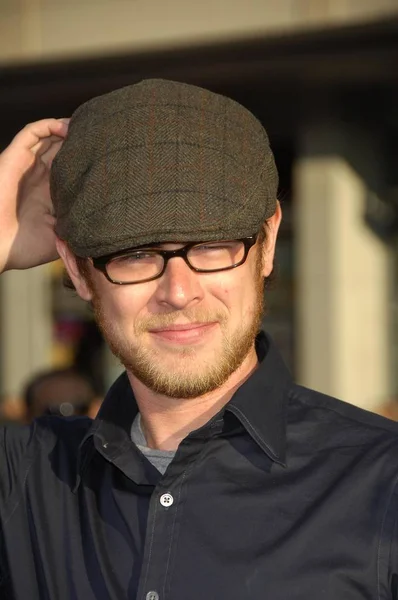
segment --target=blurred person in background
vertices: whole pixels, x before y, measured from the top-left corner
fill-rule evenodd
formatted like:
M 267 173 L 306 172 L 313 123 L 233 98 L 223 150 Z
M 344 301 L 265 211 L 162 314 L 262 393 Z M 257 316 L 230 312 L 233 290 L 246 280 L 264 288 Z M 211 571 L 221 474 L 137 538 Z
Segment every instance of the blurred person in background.
M 54 415 L 66 417 L 73 416 L 89 416 L 93 407 L 97 400 L 92 384 L 87 378 L 72 369 L 55 369 L 39 373 L 32 378 L 27 384 L 24 390 L 23 397 L 26 413 L 26 420 L 28 423 L 32 421 L 36 418 L 43 415 Z
M 263 312 L 264 281 L 271 275 L 281 211 L 277 198 L 278 176 L 265 130 L 252 114 L 232 100 L 193 86 L 160 80 L 148 80 L 91 100 L 79 108 L 69 121 L 49 119 L 29 125 L 17 135 L 0 158 L 0 270 L 28 268 L 61 257 L 77 293 L 93 306 L 97 321 L 112 350 L 127 369 L 110 389 L 96 419 L 37 419 L 31 428 L 1 429 L 0 514 L 1 522 L 0 595 L 18 600 L 136 598 L 140 600 L 181 600 L 270 598 L 278 600 L 397 598 L 398 564 L 397 424 L 294 383 L 270 337 L 259 330 Z
M 53 415 L 65 417 L 74 416 L 88 416 L 94 419 L 102 402 L 101 396 L 96 391 L 90 378 L 71 367 L 60 369 L 51 369 L 34 374 L 26 384 L 20 396 L 9 396 L 0 400 L 0 422 L 11 422 L 31 423 L 35 418 L 46 415 Z

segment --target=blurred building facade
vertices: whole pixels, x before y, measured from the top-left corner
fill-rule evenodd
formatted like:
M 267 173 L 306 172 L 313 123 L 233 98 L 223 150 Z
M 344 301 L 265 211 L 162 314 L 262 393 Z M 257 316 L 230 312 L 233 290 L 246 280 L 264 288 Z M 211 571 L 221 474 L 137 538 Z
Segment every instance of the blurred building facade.
M 68 116 L 80 103 L 93 96 L 147 77 L 163 77 L 194 83 L 229 95 L 245 105 L 259 117 L 270 134 L 281 176 L 280 197 L 285 216 L 277 254 L 278 275 L 274 290 L 269 291 L 265 327 L 274 335 L 298 382 L 371 410 L 380 410 L 381 405 L 398 396 L 397 364 L 398 352 L 398 280 L 397 276 L 398 178 L 398 7 L 397 0 L 253 0 L 203 0 L 197 3 L 192 0 L 78 0 L 0 0 L 0 109 L 5 121 L 0 134 L 2 148 L 24 123 L 49 116 Z M 7 272 L 0 279 L 0 394 L 15 394 L 33 371 L 83 360 L 105 388 L 119 368 L 98 340 L 86 307 L 62 290 L 60 266 L 56 264 L 26 272 Z

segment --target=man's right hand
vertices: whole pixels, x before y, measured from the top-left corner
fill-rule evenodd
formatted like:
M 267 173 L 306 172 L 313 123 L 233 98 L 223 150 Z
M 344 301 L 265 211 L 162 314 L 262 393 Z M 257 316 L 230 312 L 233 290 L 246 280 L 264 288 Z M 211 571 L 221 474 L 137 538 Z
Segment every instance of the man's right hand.
M 12 269 L 25 269 L 55 260 L 58 256 L 55 245 L 54 221 L 49 186 L 49 176 L 51 164 L 62 144 L 67 133 L 69 119 L 45 119 L 28 125 L 17 134 L 11 143 L 0 155 L 0 272 Z

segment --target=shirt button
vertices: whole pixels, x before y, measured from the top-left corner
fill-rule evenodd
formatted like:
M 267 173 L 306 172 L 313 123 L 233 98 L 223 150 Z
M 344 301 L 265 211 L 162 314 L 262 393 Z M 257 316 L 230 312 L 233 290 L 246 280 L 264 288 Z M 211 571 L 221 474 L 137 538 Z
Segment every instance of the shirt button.
M 146 600 L 159 600 L 159 594 L 155 591 L 149 591 L 146 596 Z
M 173 496 L 169 493 L 164 493 L 160 498 L 160 502 L 163 507 L 169 507 L 173 504 L 174 500 Z

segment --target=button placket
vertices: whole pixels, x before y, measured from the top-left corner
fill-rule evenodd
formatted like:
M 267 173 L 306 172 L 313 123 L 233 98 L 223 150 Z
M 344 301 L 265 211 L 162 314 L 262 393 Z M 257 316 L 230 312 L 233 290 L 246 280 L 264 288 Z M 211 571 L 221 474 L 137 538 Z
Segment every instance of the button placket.
M 172 577 L 175 566 L 175 554 L 179 536 L 179 531 L 177 514 L 181 514 L 183 503 L 181 503 L 182 491 L 197 460 L 200 451 L 204 446 L 204 441 L 199 439 L 198 443 L 191 444 L 180 453 L 179 460 L 172 462 L 152 495 L 148 516 L 143 561 L 144 568 L 141 575 L 137 596 L 138 600 L 147 600 L 149 592 L 156 592 L 159 596 L 159 600 L 164 596 L 168 598 L 172 597 L 171 584 Z

